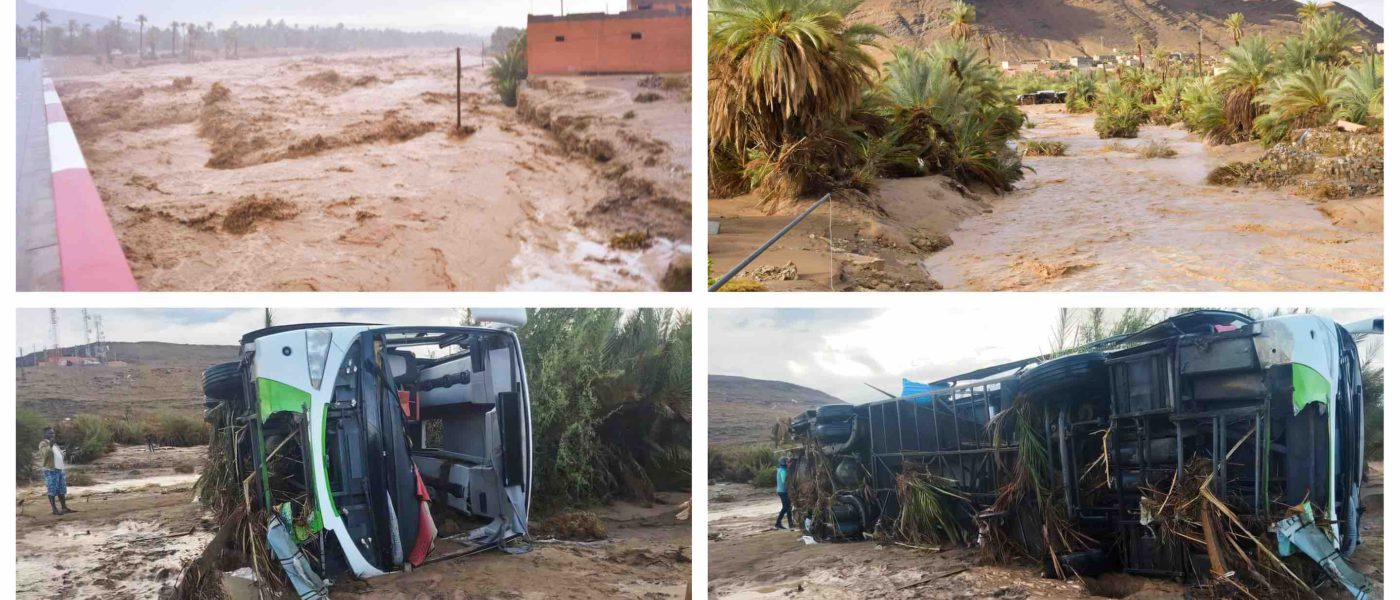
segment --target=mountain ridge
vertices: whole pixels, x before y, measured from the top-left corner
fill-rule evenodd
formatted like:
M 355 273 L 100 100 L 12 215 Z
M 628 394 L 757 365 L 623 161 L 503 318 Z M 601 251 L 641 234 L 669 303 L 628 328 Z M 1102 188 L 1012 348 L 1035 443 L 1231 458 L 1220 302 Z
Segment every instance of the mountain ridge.
M 993 59 L 998 62 L 1070 57 L 1136 51 L 1133 35 L 1142 32 L 1150 41 L 1144 52 L 1160 45 L 1170 51 L 1195 52 L 1198 38 L 1196 27 L 1199 22 L 1203 52 L 1212 56 L 1234 44 L 1223 19 L 1236 11 L 1245 15 L 1245 36 L 1260 34 L 1274 42 L 1299 31 L 1300 25 L 1295 13 L 1299 4 L 1293 0 L 967 0 L 978 12 L 972 28 L 972 39 L 980 48 L 983 34 L 991 38 Z M 881 26 L 889 36 L 882 45 L 902 44 L 924 46 L 949 37 L 943 16 L 954 0 L 865 0 L 847 19 L 852 22 L 863 22 Z M 1383 28 L 1354 9 L 1337 3 L 1325 3 L 1326 8 L 1357 20 L 1363 38 L 1372 43 L 1383 42 Z

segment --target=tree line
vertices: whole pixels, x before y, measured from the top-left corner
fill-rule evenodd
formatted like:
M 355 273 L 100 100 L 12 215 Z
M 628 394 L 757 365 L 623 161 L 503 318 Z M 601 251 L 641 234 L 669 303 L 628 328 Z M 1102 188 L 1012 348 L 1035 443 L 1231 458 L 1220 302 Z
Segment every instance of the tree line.
M 214 54 L 229 58 L 273 48 L 303 48 L 321 51 L 336 51 L 395 48 L 415 46 L 461 46 L 472 47 L 481 43 L 480 36 L 439 31 L 411 32 L 386 28 L 349 28 L 344 25 L 303 27 L 269 19 L 261 24 L 241 24 L 236 21 L 221 29 L 212 22 L 203 23 L 174 21 L 163 26 L 140 14 L 129 22 L 121 16 L 98 28 L 70 19 L 63 23 L 54 23 L 46 11 L 40 11 L 29 25 L 16 25 L 17 41 L 21 47 L 38 48 L 46 55 L 135 55 L 145 59 L 174 58 L 192 59 L 196 54 Z

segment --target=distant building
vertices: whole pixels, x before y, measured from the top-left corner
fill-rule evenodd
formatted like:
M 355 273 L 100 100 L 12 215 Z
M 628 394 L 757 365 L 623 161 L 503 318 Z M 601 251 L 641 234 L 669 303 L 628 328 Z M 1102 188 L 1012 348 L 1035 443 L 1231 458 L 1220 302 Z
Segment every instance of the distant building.
M 692 9 L 690 0 L 628 0 L 627 10 L 618 14 L 590 13 L 563 15 L 530 15 L 527 24 L 527 62 L 530 75 L 611 74 L 686 72 L 691 70 L 691 25 Z
M 1068 64 L 1072 67 L 1080 69 L 1089 68 L 1094 66 L 1094 61 L 1091 57 L 1085 56 L 1076 56 L 1068 59 Z

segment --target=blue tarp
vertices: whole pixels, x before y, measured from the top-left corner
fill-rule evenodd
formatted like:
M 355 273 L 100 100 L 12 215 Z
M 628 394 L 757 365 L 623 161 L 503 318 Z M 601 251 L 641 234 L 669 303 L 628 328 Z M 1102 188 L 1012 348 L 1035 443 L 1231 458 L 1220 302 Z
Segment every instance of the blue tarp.
M 931 391 L 937 389 L 945 389 L 951 387 L 951 384 L 944 384 L 935 386 L 907 379 L 902 379 L 902 386 L 901 397 L 907 397 L 919 394 L 926 394 Z M 914 401 L 918 404 L 931 404 L 932 398 L 926 395 Z

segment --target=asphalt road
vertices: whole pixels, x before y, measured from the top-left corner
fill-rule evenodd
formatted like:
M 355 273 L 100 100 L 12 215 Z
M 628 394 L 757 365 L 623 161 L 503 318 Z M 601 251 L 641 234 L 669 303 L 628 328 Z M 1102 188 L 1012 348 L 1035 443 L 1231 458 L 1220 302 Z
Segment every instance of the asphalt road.
M 42 60 L 20 59 L 16 63 L 16 134 L 17 138 L 16 201 L 16 261 L 16 283 L 18 291 L 44 291 L 62 289 L 54 219 L 52 181 L 42 83 Z

